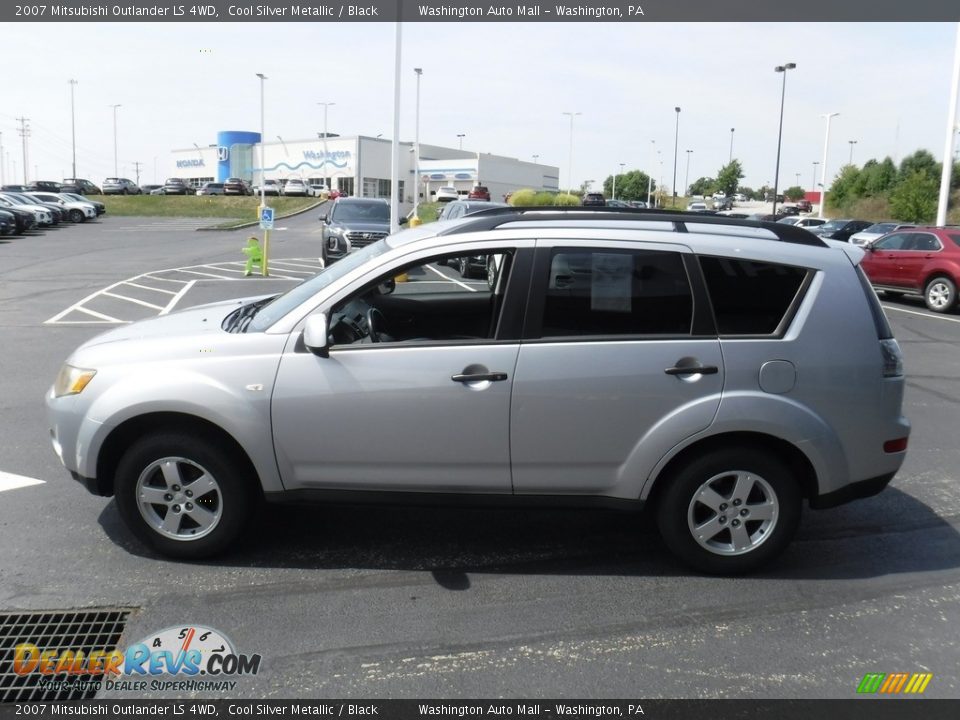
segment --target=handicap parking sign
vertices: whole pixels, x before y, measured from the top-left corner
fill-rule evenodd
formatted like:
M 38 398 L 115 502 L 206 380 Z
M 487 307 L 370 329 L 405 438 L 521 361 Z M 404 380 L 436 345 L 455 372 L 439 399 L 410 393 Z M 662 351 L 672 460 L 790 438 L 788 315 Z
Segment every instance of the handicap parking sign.
M 274 208 L 262 207 L 260 210 L 260 228 L 268 230 L 273 229 L 274 225 Z

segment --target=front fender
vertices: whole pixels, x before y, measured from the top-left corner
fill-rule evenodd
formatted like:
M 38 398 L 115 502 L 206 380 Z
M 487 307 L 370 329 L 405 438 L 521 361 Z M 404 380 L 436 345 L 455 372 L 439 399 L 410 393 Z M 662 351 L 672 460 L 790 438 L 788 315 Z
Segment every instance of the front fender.
M 173 369 L 168 365 L 162 369 L 162 380 L 158 380 L 156 371 L 146 370 L 131 374 L 126 373 L 94 399 L 82 419 L 76 439 L 76 465 L 81 476 L 95 478 L 99 455 L 109 434 L 128 420 L 152 413 L 181 413 L 205 420 L 217 426 L 233 437 L 246 451 L 266 492 L 283 490 L 274 456 L 270 416 L 270 397 L 274 373 L 269 373 L 269 383 L 229 384 L 194 371 Z M 177 388 L 175 393 L 170 392 L 171 387 Z

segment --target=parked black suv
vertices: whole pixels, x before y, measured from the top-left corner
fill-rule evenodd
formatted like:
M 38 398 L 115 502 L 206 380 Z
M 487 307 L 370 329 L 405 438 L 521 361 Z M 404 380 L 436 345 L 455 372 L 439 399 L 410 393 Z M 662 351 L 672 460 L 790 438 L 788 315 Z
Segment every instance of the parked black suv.
M 67 192 L 85 195 L 93 194 L 97 195 L 102 194 L 100 188 L 88 180 L 80 178 L 65 178 L 58 192 Z
M 583 196 L 582 203 L 583 206 L 606 206 L 606 201 L 602 193 L 588 193 Z
M 28 190 L 33 191 L 59 193 L 61 190 L 61 184 L 53 181 L 41 181 L 32 182 L 27 186 Z
M 368 198 L 339 198 L 332 203 L 332 207 L 318 217 L 323 225 L 321 239 L 321 257 L 325 266 L 342 258 L 355 249 L 369 245 L 387 236 L 390 231 L 390 207 L 387 200 Z M 407 218 L 401 218 L 400 223 L 405 223 Z

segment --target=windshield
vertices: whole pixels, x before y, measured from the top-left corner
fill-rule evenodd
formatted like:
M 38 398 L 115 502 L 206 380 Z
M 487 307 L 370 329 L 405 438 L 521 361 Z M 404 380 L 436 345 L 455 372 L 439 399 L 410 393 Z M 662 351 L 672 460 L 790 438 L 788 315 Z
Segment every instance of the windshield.
M 869 227 L 862 232 L 871 233 L 876 233 L 885 234 L 895 229 L 896 227 L 896 223 L 878 223 Z
M 386 251 L 388 247 L 385 240 L 381 240 L 349 254 L 341 260 L 284 294 L 277 297 L 258 312 L 247 328 L 247 332 L 256 332 L 265 330 L 316 293 L 361 265 Z
M 34 198 L 24 195 L 17 193 L 9 193 L 10 197 L 15 200 L 19 201 L 23 204 L 40 205 L 40 202 Z
M 820 226 L 819 225 L 820 229 L 828 231 L 841 229 L 850 221 L 846 220 L 832 220 Z
M 118 178 L 106 178 L 104 182 L 105 184 L 109 183 L 114 184 L 120 183 L 120 179 Z
M 339 204 L 334 208 L 331 220 L 338 222 L 389 222 L 389 207 L 387 203 L 377 202 L 352 202 Z

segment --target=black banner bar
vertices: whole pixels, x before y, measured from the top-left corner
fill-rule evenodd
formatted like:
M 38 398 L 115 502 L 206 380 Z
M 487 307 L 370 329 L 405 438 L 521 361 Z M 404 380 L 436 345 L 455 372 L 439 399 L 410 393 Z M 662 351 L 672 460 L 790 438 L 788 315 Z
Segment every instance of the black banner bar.
M 768 0 L 654 0 L 631 2 L 592 0 L 573 2 L 534 0 L 526 2 L 480 2 L 468 0 L 360 0 L 356 2 L 333 0 L 202 0 L 195 2 L 180 0 L 124 0 L 117 2 L 102 0 L 72 0 L 25 2 L 5 0 L 0 5 L 0 22 L 392 22 L 743 22 L 778 21 L 883 22 L 960 21 L 960 2 L 945 0 L 803 0 L 796 2 L 772 2 Z

